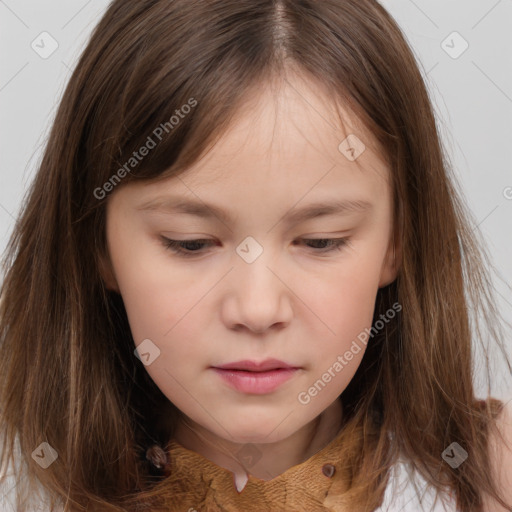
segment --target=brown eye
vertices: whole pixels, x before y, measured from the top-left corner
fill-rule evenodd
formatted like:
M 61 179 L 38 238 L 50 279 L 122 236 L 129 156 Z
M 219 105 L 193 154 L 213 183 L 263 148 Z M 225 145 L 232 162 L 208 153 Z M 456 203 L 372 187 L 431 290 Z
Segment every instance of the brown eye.
M 207 243 L 212 241 L 207 239 L 185 240 L 176 240 L 170 239 L 166 237 L 162 237 L 162 242 L 165 247 L 175 253 L 185 257 L 193 256 L 204 252 L 202 250 Z
M 317 239 L 302 239 L 308 246 L 320 252 L 329 252 L 335 250 L 341 250 L 344 246 L 348 245 L 348 238 L 335 238 L 331 239 L 327 238 L 319 238 Z

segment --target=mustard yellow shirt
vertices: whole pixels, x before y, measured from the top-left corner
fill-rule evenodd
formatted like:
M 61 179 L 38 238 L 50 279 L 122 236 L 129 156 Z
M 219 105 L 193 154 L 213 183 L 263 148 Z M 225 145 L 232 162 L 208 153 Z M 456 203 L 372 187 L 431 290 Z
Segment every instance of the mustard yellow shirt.
M 168 452 L 169 463 L 165 469 L 165 479 L 157 485 L 162 492 L 168 491 L 167 510 L 179 512 L 324 512 L 345 512 L 349 509 L 343 502 L 342 494 L 347 490 L 347 475 L 343 474 L 340 445 L 342 438 L 342 430 L 338 435 L 326 446 L 303 463 L 293 466 L 279 476 L 267 481 L 250 475 L 244 488 L 239 492 L 236 487 L 233 473 L 195 452 L 185 448 L 174 440 L 170 442 Z M 377 502 L 373 510 L 381 504 Z

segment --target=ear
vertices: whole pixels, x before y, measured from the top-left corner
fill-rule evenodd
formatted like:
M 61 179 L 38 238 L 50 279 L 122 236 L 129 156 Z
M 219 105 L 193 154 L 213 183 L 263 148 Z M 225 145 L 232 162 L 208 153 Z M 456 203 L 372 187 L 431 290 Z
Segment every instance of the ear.
M 391 238 L 383 263 L 379 283 L 379 288 L 382 288 L 392 283 L 397 277 L 399 269 L 401 265 L 402 253 L 402 247 L 398 236 L 393 235 Z
M 99 257 L 98 266 L 99 272 L 101 277 L 104 282 L 107 289 L 115 292 L 120 293 L 116 278 L 111 264 L 110 257 L 102 253 Z

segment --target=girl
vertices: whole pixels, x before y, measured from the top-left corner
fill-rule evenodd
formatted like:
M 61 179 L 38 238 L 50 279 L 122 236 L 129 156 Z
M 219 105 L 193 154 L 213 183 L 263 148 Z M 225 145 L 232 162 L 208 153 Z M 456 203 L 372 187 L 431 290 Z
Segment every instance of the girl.
M 396 484 L 401 474 L 416 479 L 418 497 L 404 508 L 418 511 L 423 491 L 430 491 L 435 507 L 464 511 L 500 511 L 512 507 L 510 416 L 498 399 L 477 400 L 473 385 L 472 343 L 480 339 L 476 317 L 484 315 L 497 347 L 503 347 L 483 260 L 462 204 L 451 181 L 425 86 L 412 54 L 395 22 L 377 2 L 344 0 L 114 0 L 96 28 L 65 91 L 42 162 L 10 243 L 1 297 L 0 396 L 3 439 L 2 465 L 13 462 L 18 445 L 24 467 L 17 468 L 17 510 L 26 510 L 25 496 L 43 490 L 44 510 L 293 511 L 385 511 L 402 492 Z

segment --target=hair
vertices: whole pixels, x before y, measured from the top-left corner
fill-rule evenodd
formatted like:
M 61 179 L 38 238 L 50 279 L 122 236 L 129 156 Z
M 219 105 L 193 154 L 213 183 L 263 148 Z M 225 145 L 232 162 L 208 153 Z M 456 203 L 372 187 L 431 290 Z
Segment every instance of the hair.
M 18 442 L 22 461 L 17 478 L 26 495 L 39 481 L 52 497 L 52 508 L 61 499 L 67 510 L 142 510 L 151 503 L 151 511 L 167 503 L 164 472 L 165 454 L 154 448 L 168 443 L 180 411 L 160 391 L 134 354 L 134 344 L 121 295 L 107 288 L 100 274 L 101 262 L 108 257 L 105 229 L 107 192 L 135 180 L 160 180 L 179 175 L 206 153 L 225 132 L 254 91 L 263 84 L 281 81 L 292 68 L 318 85 L 331 100 L 353 110 L 375 138 L 389 164 L 394 203 L 394 235 L 401 248 L 401 264 L 396 281 L 378 291 L 374 319 L 398 302 L 403 308 L 393 323 L 372 338 L 356 374 L 340 398 L 343 404 L 345 471 L 351 485 L 342 497 L 360 510 L 374 510 L 381 502 L 392 464 L 402 457 L 438 491 L 451 491 L 461 512 L 481 511 L 484 492 L 505 505 L 492 479 L 488 440 L 503 404 L 495 399 L 477 400 L 474 388 L 474 343 L 482 342 L 484 325 L 494 345 L 504 349 L 492 293 L 488 256 L 471 225 L 471 217 L 458 191 L 436 125 L 433 109 L 417 61 L 398 25 L 380 4 L 373 0 L 113 0 L 93 32 L 65 89 L 39 166 L 10 239 L 3 266 L 5 276 L 0 295 L 0 395 L 3 465 L 13 460 Z M 443 461 L 440 453 L 454 441 L 471 452 L 467 460 L 455 470 Z M 58 452 L 58 459 L 44 471 L 30 455 L 44 440 Z M 142 161 L 125 165 L 159 128 L 165 134 Z M 24 510 L 20 489 L 17 510 Z

